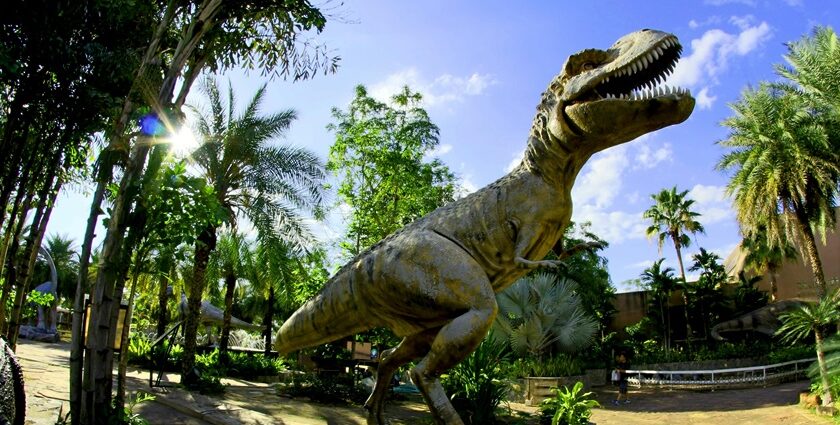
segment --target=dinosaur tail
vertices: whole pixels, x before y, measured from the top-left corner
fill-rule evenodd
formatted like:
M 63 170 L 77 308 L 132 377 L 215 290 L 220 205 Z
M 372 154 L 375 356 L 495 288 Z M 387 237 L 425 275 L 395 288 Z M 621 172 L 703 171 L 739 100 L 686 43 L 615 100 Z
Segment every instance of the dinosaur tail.
M 710 333 L 713 338 L 719 341 L 726 340 L 719 334 L 722 332 L 736 331 L 757 330 L 754 322 L 754 318 L 752 315 L 748 314 L 723 322 L 719 323 L 712 328 Z
M 364 302 L 357 294 L 355 283 L 358 279 L 349 278 L 354 272 L 350 267 L 341 271 L 328 282 L 321 292 L 309 300 L 295 312 L 282 325 L 277 335 L 274 346 L 277 351 L 284 354 L 304 348 L 326 343 L 376 327 L 371 321 L 370 313 L 365 311 Z

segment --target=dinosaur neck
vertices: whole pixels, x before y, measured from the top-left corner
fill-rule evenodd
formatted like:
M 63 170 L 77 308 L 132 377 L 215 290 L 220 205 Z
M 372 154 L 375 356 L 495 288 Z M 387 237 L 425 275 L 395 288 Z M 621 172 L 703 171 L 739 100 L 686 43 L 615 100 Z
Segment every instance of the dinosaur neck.
M 532 173 L 539 176 L 550 185 L 556 188 L 563 188 L 570 190 L 577 175 L 588 157 L 582 157 L 578 150 L 569 148 L 568 144 L 552 137 L 546 131 L 538 137 L 532 134 L 529 139 L 521 166 Z

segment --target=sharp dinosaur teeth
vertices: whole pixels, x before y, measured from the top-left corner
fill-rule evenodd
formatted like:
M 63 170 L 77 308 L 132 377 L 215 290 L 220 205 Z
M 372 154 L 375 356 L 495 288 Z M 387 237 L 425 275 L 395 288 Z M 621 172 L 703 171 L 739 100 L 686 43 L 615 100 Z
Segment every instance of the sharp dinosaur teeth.
M 659 58 L 660 54 L 656 51 L 659 49 L 654 49 L 647 55 L 652 58 L 651 62 Z

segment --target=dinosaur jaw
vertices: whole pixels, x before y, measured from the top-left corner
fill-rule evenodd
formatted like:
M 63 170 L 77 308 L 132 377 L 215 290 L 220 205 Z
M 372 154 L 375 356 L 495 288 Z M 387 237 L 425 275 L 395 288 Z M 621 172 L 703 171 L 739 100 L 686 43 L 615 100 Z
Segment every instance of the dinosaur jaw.
M 648 132 L 684 121 L 691 114 L 695 102 L 688 90 L 660 85 L 673 71 L 682 50 L 677 38 L 670 34 L 654 31 L 641 31 L 622 38 L 611 48 L 604 53 L 606 60 L 596 68 L 579 74 L 569 79 L 560 101 L 562 121 L 575 133 L 589 139 L 595 136 L 605 139 L 609 146 L 628 141 Z

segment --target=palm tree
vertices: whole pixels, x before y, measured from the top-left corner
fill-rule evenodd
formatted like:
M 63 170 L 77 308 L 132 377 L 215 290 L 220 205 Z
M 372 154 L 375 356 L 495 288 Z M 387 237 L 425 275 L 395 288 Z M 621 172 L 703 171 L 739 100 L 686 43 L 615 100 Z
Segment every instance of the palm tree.
M 733 196 L 738 220 L 746 237 L 750 238 L 763 232 L 766 236 L 767 246 L 774 248 L 783 247 L 787 241 L 797 239 L 811 266 L 819 296 L 825 296 L 826 284 L 816 244 L 815 233 L 824 232 L 827 226 L 833 225 L 836 190 L 840 167 L 837 151 L 833 148 L 827 129 L 818 123 L 800 98 L 768 85 L 761 85 L 758 90 L 748 89 L 742 94 L 742 99 L 731 105 L 735 115 L 723 121 L 723 125 L 730 128 L 729 138 L 717 143 L 732 150 L 723 156 L 717 165 L 718 170 L 734 171 L 726 191 Z
M 766 293 L 755 287 L 762 280 L 762 276 L 748 276 L 742 269 L 737 276 L 737 285 L 735 289 L 734 300 L 734 304 L 735 310 L 733 316 L 738 316 L 742 314 L 747 313 L 767 305 L 768 297 Z
M 704 227 L 695 219 L 701 215 L 691 210 L 694 200 L 686 198 L 688 190 L 677 193 L 676 186 L 669 190 L 665 189 L 656 194 L 651 195 L 651 199 L 656 203 L 643 213 L 643 217 L 651 220 L 652 224 L 646 230 L 646 235 L 650 237 L 657 236 L 659 249 L 661 250 L 666 240 L 670 239 L 674 245 L 676 252 L 682 280 L 685 281 L 685 271 L 681 252 L 683 247 L 688 247 L 691 241 L 686 231 L 693 234 L 704 233 Z
M 227 102 L 223 101 L 217 83 L 208 78 L 202 88 L 209 102 L 209 110 L 203 111 L 192 108 L 197 115 L 196 128 L 204 143 L 192 154 L 193 163 L 213 187 L 219 202 L 227 214 L 226 223 L 235 228 L 237 215 L 245 216 L 255 227 L 260 237 L 269 240 L 280 240 L 297 247 L 305 245 L 312 239 L 299 212 L 306 211 L 319 215 L 324 188 L 322 182 L 324 175 L 323 166 L 314 154 L 304 149 L 281 145 L 270 145 L 269 141 L 284 134 L 297 115 L 292 109 L 265 116 L 260 115 L 260 107 L 265 95 L 265 84 L 260 88 L 239 115 L 234 112 L 235 98 L 233 88 L 228 86 Z M 186 320 L 183 377 L 188 385 L 194 363 L 195 345 L 201 297 L 206 286 L 206 269 L 210 254 L 216 246 L 216 227 L 211 225 L 202 231 L 196 244 L 192 277 L 189 283 L 188 315 Z
M 817 360 L 822 387 L 824 391 L 822 399 L 823 405 L 830 405 L 832 400 L 828 370 L 826 360 L 824 343 L 825 339 L 824 328 L 840 320 L 840 292 L 834 290 L 832 294 L 822 297 L 817 304 L 805 304 L 798 308 L 780 315 L 782 323 L 776 334 L 781 336 L 783 341 L 794 342 L 805 338 L 814 333 Z
M 499 308 L 494 327 L 496 334 L 509 340 L 512 350 L 519 355 L 531 355 L 540 358 L 556 345 L 563 352 L 577 352 L 588 346 L 598 328 L 598 322 L 586 314 L 581 305 L 579 297 L 574 293 L 576 284 L 567 278 L 559 281 L 555 276 L 545 273 L 538 273 L 531 276 L 522 278 L 496 296 Z
M 691 238 L 684 232 L 697 233 L 704 233 L 704 229 L 701 223 L 695 219 L 701 215 L 691 210 L 694 200 L 686 198 L 688 191 L 677 192 L 676 186 L 670 189 L 663 189 L 658 193 L 650 195 L 655 204 L 643 213 L 643 217 L 651 220 L 651 225 L 646 230 L 647 237 L 657 236 L 660 253 L 666 240 L 670 239 L 675 248 L 682 281 L 685 286 L 686 278 L 682 255 L 682 248 L 690 246 Z M 686 338 L 691 338 L 691 330 L 688 317 L 688 300 L 685 289 L 683 291 L 684 313 L 686 325 Z
M 219 342 L 219 351 L 222 359 L 226 359 L 230 335 L 233 302 L 238 278 L 244 274 L 244 263 L 249 252 L 247 244 L 243 237 L 231 228 L 221 234 L 216 249 L 211 256 L 207 272 L 208 280 L 218 281 L 223 278 L 225 287 L 224 300 L 224 311 L 222 327 Z
M 651 292 L 655 306 L 659 308 L 659 314 L 662 321 L 663 329 L 665 334 L 663 340 L 666 350 L 669 350 L 671 345 L 671 326 L 669 302 L 672 291 L 677 288 L 678 281 L 674 276 L 674 269 L 670 267 L 662 267 L 665 258 L 661 258 L 656 261 L 641 274 L 640 279 L 642 282 Z
M 717 320 L 721 314 L 725 303 L 725 298 L 722 291 L 722 286 L 727 282 L 728 277 L 719 255 L 701 248 L 699 253 L 692 256 L 693 263 L 689 271 L 700 271 L 700 275 L 696 283 L 690 286 L 686 285 L 685 292 L 689 295 L 692 306 L 696 309 L 695 316 L 699 317 L 704 329 L 704 337 L 708 339 L 708 331 L 712 322 Z
M 759 273 L 768 273 L 771 288 L 770 295 L 771 301 L 775 302 L 777 299 L 778 285 L 777 280 L 777 272 L 786 260 L 791 260 L 796 258 L 796 249 L 786 240 L 777 245 L 768 244 L 766 233 L 760 226 L 751 237 L 746 237 L 742 240 L 741 245 L 742 249 L 746 252 L 745 260 L 745 264 Z
M 789 66 L 777 65 L 776 70 L 778 74 L 787 79 L 796 85 L 795 91 L 804 96 L 811 106 L 826 112 L 840 113 L 840 82 L 837 78 L 840 68 L 840 40 L 832 28 L 816 26 L 811 37 L 806 36 L 798 41 L 787 44 L 788 52 L 785 58 Z

